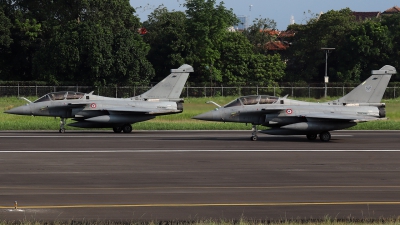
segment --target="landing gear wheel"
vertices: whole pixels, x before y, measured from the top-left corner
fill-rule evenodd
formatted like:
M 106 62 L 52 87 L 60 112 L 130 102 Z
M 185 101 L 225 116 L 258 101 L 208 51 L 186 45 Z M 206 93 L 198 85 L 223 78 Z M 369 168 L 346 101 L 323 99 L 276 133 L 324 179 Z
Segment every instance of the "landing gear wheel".
M 317 134 L 310 134 L 306 135 L 308 140 L 316 140 L 317 136 Z
M 116 133 L 121 133 L 122 132 L 122 128 L 120 127 L 113 127 L 113 131 Z
M 65 128 L 64 127 L 66 123 L 66 118 L 60 118 L 60 126 L 59 133 L 65 133 Z
M 252 125 L 252 135 L 250 139 L 252 141 L 256 141 L 258 138 L 257 134 L 258 130 L 257 125 Z
M 132 126 L 129 124 L 125 124 L 124 126 L 123 124 L 122 131 L 125 133 L 130 133 L 132 130 Z
M 326 142 L 330 141 L 331 137 L 331 134 L 327 131 L 325 132 L 321 132 L 319 135 L 321 141 Z

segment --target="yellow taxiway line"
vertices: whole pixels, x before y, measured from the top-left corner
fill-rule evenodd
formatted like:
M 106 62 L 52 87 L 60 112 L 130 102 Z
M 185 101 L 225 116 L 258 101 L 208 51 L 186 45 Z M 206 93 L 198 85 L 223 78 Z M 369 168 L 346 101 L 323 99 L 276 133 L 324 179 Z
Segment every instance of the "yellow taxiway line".
M 383 202 L 276 202 L 254 203 L 189 203 L 167 204 L 160 203 L 158 204 L 92 204 L 70 205 L 44 205 L 18 206 L 18 209 L 51 209 L 74 208 L 121 208 L 144 207 L 215 207 L 228 206 L 232 207 L 239 206 L 245 206 L 249 207 L 254 206 L 308 206 L 341 205 L 400 205 L 400 201 L 387 202 L 381 201 Z M 0 206 L 0 209 L 14 209 L 14 207 L 8 206 Z

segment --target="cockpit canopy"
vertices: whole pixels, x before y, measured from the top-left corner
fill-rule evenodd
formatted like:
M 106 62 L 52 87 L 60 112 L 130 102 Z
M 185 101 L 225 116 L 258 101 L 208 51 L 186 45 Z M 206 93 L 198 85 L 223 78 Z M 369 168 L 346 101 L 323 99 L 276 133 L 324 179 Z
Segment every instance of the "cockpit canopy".
M 67 100 L 81 99 L 85 94 L 86 93 L 67 91 L 62 91 L 58 92 L 53 92 L 49 93 L 34 101 L 34 103 L 42 102 L 47 101 Z
M 247 105 L 266 104 L 272 104 L 276 102 L 279 98 L 280 97 L 265 95 L 254 95 L 250 96 L 243 96 L 236 99 L 225 105 L 224 108 L 232 107 L 236 106 Z

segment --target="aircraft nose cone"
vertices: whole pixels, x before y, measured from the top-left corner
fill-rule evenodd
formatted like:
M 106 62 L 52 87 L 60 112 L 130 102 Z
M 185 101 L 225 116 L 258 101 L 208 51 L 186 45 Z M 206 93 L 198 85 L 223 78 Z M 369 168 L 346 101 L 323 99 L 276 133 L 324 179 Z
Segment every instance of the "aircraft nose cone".
M 216 110 L 212 110 L 214 111 L 211 111 L 201 114 L 194 116 L 193 119 L 203 120 L 210 121 L 219 121 L 222 119 L 218 116 L 219 114 L 220 113 Z
M 25 106 L 21 106 L 14 108 L 13 108 L 4 112 L 5 113 L 11 114 L 24 115 L 30 115 L 32 114 L 30 109 L 29 105 L 23 105 Z

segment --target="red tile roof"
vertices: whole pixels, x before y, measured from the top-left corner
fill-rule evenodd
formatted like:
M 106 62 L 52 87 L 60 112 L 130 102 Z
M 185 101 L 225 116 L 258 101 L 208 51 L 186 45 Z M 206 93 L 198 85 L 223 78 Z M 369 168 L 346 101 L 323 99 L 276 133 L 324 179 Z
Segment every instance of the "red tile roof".
M 356 20 L 361 21 L 363 21 L 367 19 L 374 18 L 378 18 L 380 16 L 380 12 L 354 12 L 353 10 L 352 14 L 356 17 Z
M 265 47 L 269 50 L 273 50 L 271 51 L 278 50 L 286 50 L 289 46 L 289 45 L 280 41 L 273 41 L 275 42 L 270 42 L 266 43 Z
M 390 14 L 399 13 L 400 11 L 400 7 L 396 6 L 393 7 L 388 9 L 383 12 L 382 14 Z

